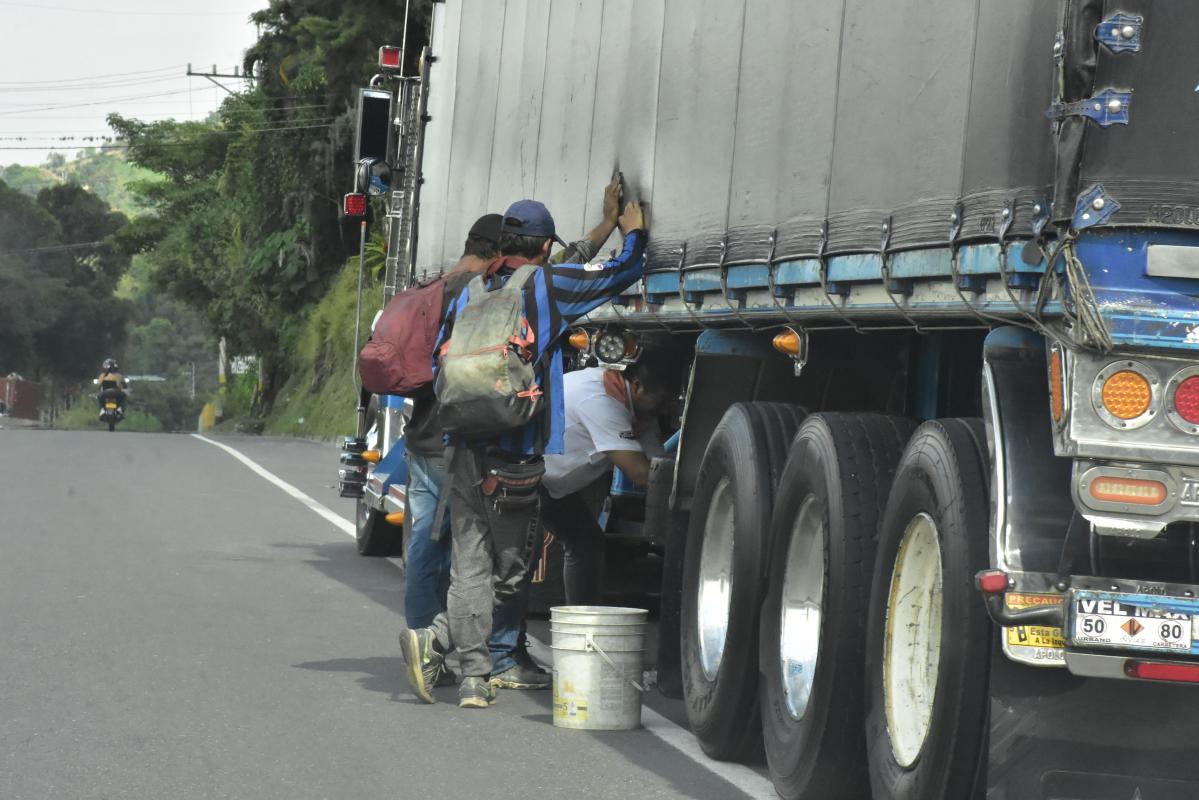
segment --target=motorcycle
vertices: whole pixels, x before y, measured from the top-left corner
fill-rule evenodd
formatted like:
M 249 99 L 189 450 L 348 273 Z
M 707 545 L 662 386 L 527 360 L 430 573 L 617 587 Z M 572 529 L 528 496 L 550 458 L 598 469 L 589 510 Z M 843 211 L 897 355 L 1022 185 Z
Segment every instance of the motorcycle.
M 99 397 L 101 404 L 100 422 L 107 424 L 109 432 L 115 431 L 115 427 L 124 418 L 124 394 L 119 387 L 108 382 L 102 387 Z M 93 384 L 99 384 L 99 380 L 93 380 Z

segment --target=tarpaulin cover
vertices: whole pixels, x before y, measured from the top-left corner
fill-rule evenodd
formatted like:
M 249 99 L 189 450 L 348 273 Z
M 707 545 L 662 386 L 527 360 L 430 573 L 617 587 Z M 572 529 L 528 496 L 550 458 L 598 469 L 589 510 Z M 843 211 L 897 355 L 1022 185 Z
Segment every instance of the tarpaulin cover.
M 1032 236 L 1033 207 L 1052 198 L 1056 173 L 1104 180 L 1175 172 L 1153 149 L 1160 147 L 1194 176 L 1197 152 L 1179 131 L 1153 133 L 1146 124 L 1108 130 L 1081 119 L 1068 121 L 1061 144 L 1047 115 L 1058 79 L 1053 43 L 1068 6 L 1043 0 L 452 0 L 436 4 L 418 264 L 424 270 L 454 262 L 473 219 L 525 196 L 542 200 L 552 210 L 563 238 L 579 237 L 599 220 L 603 186 L 616 168 L 622 170 L 632 193 L 652 204 L 651 270 L 815 254 L 827 220 L 827 253 L 874 252 L 883 246 L 883 224 L 889 220 L 888 249 L 946 246 L 947 241 Z M 1199 100 L 1149 85 L 1167 71 L 1161 60 L 1199 61 L 1193 46 L 1199 12 L 1137 0 L 1130 7 L 1154 7 L 1150 43 L 1163 50 L 1099 58 L 1099 82 L 1135 83 L 1146 113 L 1165 113 L 1157 105 Z M 1091 83 L 1085 62 L 1066 75 L 1066 100 L 1085 94 Z M 1175 75 L 1177 82 L 1199 83 L 1199 62 Z M 1070 53 L 1085 51 L 1088 34 L 1074 27 Z M 998 216 L 1006 205 L 1014 211 L 1010 228 Z

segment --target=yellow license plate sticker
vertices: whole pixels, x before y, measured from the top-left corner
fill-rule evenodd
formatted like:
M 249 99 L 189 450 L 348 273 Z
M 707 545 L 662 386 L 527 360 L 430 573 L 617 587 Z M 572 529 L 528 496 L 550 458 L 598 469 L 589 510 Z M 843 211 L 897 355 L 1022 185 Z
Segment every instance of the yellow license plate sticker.
M 1062 628 L 1036 625 L 1006 627 L 1007 642 L 1009 646 L 1016 646 L 1040 648 L 1065 649 Z M 1024 593 L 1008 592 L 1005 597 L 1005 605 L 1010 610 L 1021 610 L 1046 605 L 1053 605 L 1061 602 L 1061 596 L 1056 594 Z

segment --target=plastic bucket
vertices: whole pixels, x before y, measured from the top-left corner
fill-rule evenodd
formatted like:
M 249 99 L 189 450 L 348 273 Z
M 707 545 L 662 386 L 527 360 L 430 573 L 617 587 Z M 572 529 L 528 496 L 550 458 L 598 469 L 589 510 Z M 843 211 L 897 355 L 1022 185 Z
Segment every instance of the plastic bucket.
M 594 606 L 564 606 L 551 608 L 551 646 L 553 653 L 553 726 L 585 730 L 626 730 L 640 727 L 642 680 L 648 612 L 643 609 Z

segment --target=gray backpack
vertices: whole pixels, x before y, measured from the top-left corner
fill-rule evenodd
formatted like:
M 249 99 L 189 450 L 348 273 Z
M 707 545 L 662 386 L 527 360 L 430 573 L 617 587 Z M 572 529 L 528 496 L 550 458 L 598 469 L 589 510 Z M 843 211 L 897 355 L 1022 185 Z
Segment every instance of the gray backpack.
M 501 288 L 487 292 L 483 274 L 467 283 L 468 302 L 456 316 L 450 338 L 441 348 L 434 388 L 439 404 L 439 420 L 444 430 L 453 436 L 471 438 L 490 438 L 523 426 L 543 409 L 542 392 L 536 381 L 537 362 L 531 357 L 534 333 L 523 313 L 522 293 L 527 282 L 537 274 L 538 265 L 523 263 Z

